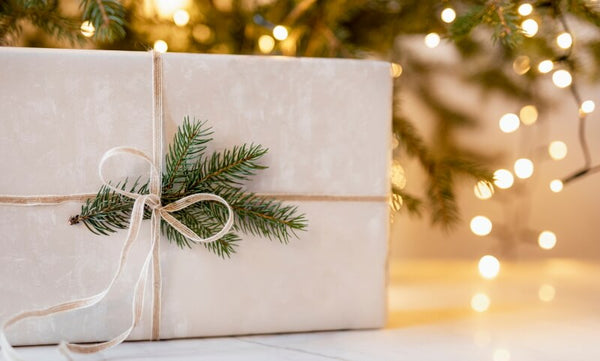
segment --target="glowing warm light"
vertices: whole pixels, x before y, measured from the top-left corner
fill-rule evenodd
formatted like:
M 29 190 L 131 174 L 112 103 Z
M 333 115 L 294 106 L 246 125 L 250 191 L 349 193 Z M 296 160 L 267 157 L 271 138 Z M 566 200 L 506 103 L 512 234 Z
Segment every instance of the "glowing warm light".
M 397 160 L 392 161 L 391 172 L 391 181 L 394 186 L 400 189 L 402 189 L 406 186 L 406 182 L 407 182 L 404 168 L 401 165 Z
M 553 70 L 554 65 L 552 61 L 550 60 L 544 60 L 538 64 L 538 71 L 541 73 L 547 73 Z
M 511 356 L 509 351 L 505 349 L 500 348 L 495 350 L 493 356 L 493 361 L 510 361 L 510 358 Z
M 154 0 L 154 3 L 159 16 L 164 18 L 168 18 L 172 16 L 177 10 L 184 9 L 188 4 L 189 0 Z
M 85 21 L 81 24 L 80 28 L 82 35 L 86 37 L 91 37 L 93 36 L 95 32 L 95 28 L 93 24 L 89 21 Z
M 500 270 L 500 263 L 497 258 L 491 255 L 484 255 L 480 260 L 478 264 L 478 268 L 481 276 L 487 279 L 491 279 L 495 278 L 498 274 Z
M 557 193 L 563 190 L 564 185 L 562 181 L 558 179 L 555 179 L 550 182 L 549 186 L 552 192 Z
M 523 31 L 524 36 L 528 37 L 532 37 L 536 35 L 539 27 L 537 22 L 535 20 L 531 19 L 525 19 L 521 24 L 521 28 Z
M 154 42 L 154 50 L 160 53 L 165 53 L 168 49 L 168 45 L 165 41 L 161 40 L 158 40 Z
M 209 42 L 212 38 L 213 36 L 213 32 L 210 27 L 204 24 L 196 24 L 193 28 L 192 34 L 194 38 L 194 39 L 201 43 L 205 43 Z
M 183 26 L 187 25 L 190 19 L 189 13 L 185 10 L 181 9 L 176 11 L 173 15 L 173 19 L 174 23 L 178 26 Z
M 445 8 L 441 13 L 441 19 L 446 23 L 451 23 L 455 20 L 456 16 L 456 12 L 451 8 Z
M 538 244 L 542 249 L 549 250 L 555 247 L 557 240 L 556 236 L 553 232 L 549 231 L 544 231 L 542 232 L 541 232 L 538 238 Z
M 492 228 L 492 223 L 489 218 L 488 218 L 484 216 L 476 216 L 471 220 L 470 224 L 470 228 L 472 232 L 476 235 L 481 236 L 485 236 L 489 234 L 491 232 Z
M 391 73 L 392 77 L 397 78 L 402 74 L 403 70 L 402 66 L 399 64 L 395 63 L 391 63 Z
M 494 184 L 498 187 L 502 189 L 506 189 L 510 188 L 513 184 L 514 182 L 514 178 L 512 174 L 509 170 L 503 169 L 499 169 L 494 172 Z
M 550 302 L 554 299 L 556 292 L 555 288 L 551 285 L 547 284 L 544 284 L 539 288 L 538 293 L 538 297 L 541 301 L 546 302 Z
M 533 8 L 531 4 L 527 3 L 522 3 L 518 8 L 518 13 L 523 16 L 526 16 L 531 14 L 533 10 Z
M 273 28 L 273 37 L 276 39 L 281 41 L 287 39 L 288 35 L 288 31 L 287 28 L 281 25 L 278 25 Z
M 270 53 L 273 49 L 275 45 L 275 40 L 269 35 L 263 35 L 259 37 L 258 42 L 258 46 L 260 51 L 265 54 Z
M 566 32 L 562 32 L 564 33 L 559 34 L 556 39 L 556 42 L 559 47 L 563 49 L 567 49 L 571 47 L 573 42 L 572 36 L 568 33 Z
M 490 303 L 491 303 L 490 299 L 486 294 L 482 293 L 476 293 L 471 299 L 471 300 L 470 304 L 472 309 L 477 312 L 484 312 L 489 309 Z
M 428 34 L 427 34 L 424 39 L 424 41 L 425 45 L 429 48 L 433 48 L 437 47 L 440 43 L 440 37 L 437 33 L 433 32 Z
M 529 159 L 525 158 L 521 158 L 517 160 L 516 160 L 514 164 L 514 170 L 515 174 L 518 178 L 525 179 L 531 177 L 534 171 L 534 166 L 533 162 Z
M 513 63 L 513 69 L 518 75 L 522 75 L 528 72 L 529 71 L 531 66 L 529 57 L 524 55 L 521 55 L 516 58 Z
M 562 88 L 568 87 L 572 82 L 572 77 L 570 73 L 566 70 L 561 69 L 554 72 L 552 76 L 552 80 L 555 86 Z
M 567 146 L 564 142 L 560 141 L 554 141 L 549 144 L 548 148 L 548 152 L 550 156 L 553 160 L 561 160 L 565 158 L 567 154 L 568 150 Z
M 595 103 L 591 100 L 585 100 L 581 105 L 580 109 L 583 113 L 587 114 L 592 113 L 595 109 Z
M 534 124 L 537 120 L 538 116 L 538 112 L 536 107 L 533 105 L 527 105 L 523 107 L 522 107 L 519 113 L 519 116 L 522 123 L 526 125 L 530 125 Z
M 475 196 L 479 199 L 484 200 L 491 198 L 494 192 L 494 188 L 492 184 L 490 182 L 481 180 L 483 181 L 478 181 L 474 187 L 474 192 Z
M 515 114 L 511 113 L 507 113 L 502 116 L 499 121 L 499 127 L 502 132 L 507 133 L 511 133 L 515 131 L 519 128 L 520 124 L 520 120 L 518 116 Z

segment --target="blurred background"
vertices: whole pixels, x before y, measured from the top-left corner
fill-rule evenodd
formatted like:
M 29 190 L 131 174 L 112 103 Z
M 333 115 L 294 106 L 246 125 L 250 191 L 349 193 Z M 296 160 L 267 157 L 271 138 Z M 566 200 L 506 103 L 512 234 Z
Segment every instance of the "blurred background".
M 392 233 L 391 250 L 393 259 L 436 258 L 479 259 L 493 271 L 499 261 L 548 257 L 575 257 L 594 260 L 600 258 L 600 194 L 598 190 L 600 155 L 600 121 L 594 109 L 600 95 L 600 9 L 596 0 L 518 1 L 324 0 L 80 0 L 48 1 L 8 0 L 0 2 L 0 44 L 8 46 L 84 48 L 212 53 L 376 59 L 390 62 L 390 76 L 394 78 L 394 160 L 392 166 Z

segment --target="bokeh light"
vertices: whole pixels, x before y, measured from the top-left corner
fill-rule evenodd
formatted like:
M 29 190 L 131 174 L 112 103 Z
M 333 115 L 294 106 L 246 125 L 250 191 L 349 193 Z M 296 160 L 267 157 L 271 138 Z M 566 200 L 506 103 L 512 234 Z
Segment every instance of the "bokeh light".
M 484 312 L 488 310 L 490 306 L 491 302 L 489 297 L 486 294 L 482 293 L 476 293 L 471 299 L 471 300 L 470 304 L 472 309 L 477 312 Z
M 427 34 L 424 39 L 424 41 L 425 45 L 429 48 L 433 48 L 437 47 L 440 43 L 441 40 L 439 34 L 438 34 L 434 32 Z
M 552 80 L 555 86 L 559 87 L 560 88 L 564 88 L 570 86 L 572 82 L 572 77 L 570 73 L 566 70 L 561 69 L 556 71 L 555 71 L 552 76 Z
M 270 53 L 273 49 L 275 45 L 275 41 L 274 38 L 269 35 L 263 35 L 259 37 L 258 42 L 258 46 L 260 51 L 265 54 Z
M 549 250 L 555 247 L 555 246 L 557 242 L 557 238 L 555 234 L 553 232 L 549 231 L 544 231 L 542 232 L 541 232 L 538 238 L 538 244 L 542 249 Z
M 441 13 L 441 19 L 446 23 L 451 23 L 455 20 L 456 16 L 456 12 L 451 8 L 445 8 Z
M 529 159 L 525 158 L 520 158 L 515 161 L 514 166 L 514 170 L 515 174 L 518 178 L 525 179 L 531 177 L 534 171 L 534 166 L 533 162 Z
M 473 217 L 470 223 L 470 228 L 472 232 L 476 235 L 481 236 L 485 236 L 489 234 L 492 229 L 492 223 L 490 219 L 482 215 Z
M 83 36 L 86 37 L 91 37 L 93 36 L 95 32 L 95 28 L 93 24 L 89 21 L 85 21 L 81 24 L 80 29 L 80 30 Z
M 523 107 L 522 107 L 519 113 L 519 117 L 522 123 L 526 125 L 530 125 L 534 124 L 537 120 L 538 116 L 538 112 L 537 108 L 533 105 L 527 105 Z
M 533 6 L 531 4 L 527 3 L 522 3 L 518 8 L 518 13 L 523 16 L 526 16 L 531 14 L 533 10 Z
M 555 289 L 552 285 L 548 284 L 545 284 L 541 285 L 538 291 L 538 297 L 541 301 L 546 302 L 551 302 L 555 297 L 556 291 Z
M 532 37 L 536 35 L 538 31 L 539 27 L 537 22 L 533 19 L 525 19 L 521 24 L 521 28 L 525 37 Z
M 499 260 L 495 257 L 491 255 L 486 255 L 480 258 L 478 265 L 479 272 L 481 276 L 487 279 L 491 279 L 495 278 L 498 274 L 500 270 L 500 264 Z
M 566 32 L 562 32 L 564 33 L 559 34 L 556 39 L 556 42 L 559 47 L 563 49 L 567 49 L 571 47 L 573 42 L 572 36 L 568 33 Z
M 153 46 L 154 50 L 160 53 L 165 53 L 168 49 L 168 45 L 165 41 L 161 40 L 156 40 Z
M 553 70 L 554 66 L 553 62 L 550 60 L 542 60 L 538 65 L 538 71 L 541 73 L 548 73 Z
M 190 15 L 189 14 L 186 10 L 180 9 L 173 14 L 173 19 L 174 23 L 178 26 L 183 26 L 187 25 L 190 19 Z
M 519 128 L 520 124 L 520 120 L 518 116 L 515 114 L 511 113 L 507 113 L 502 116 L 499 121 L 499 127 L 502 132 L 507 133 L 511 133 L 515 131 Z
M 558 140 L 557 141 L 553 141 L 549 144 L 548 148 L 548 152 L 550 156 L 553 160 L 560 160 L 564 159 L 567 155 L 568 151 L 567 145 L 563 142 Z
M 288 35 L 288 31 L 287 28 L 281 25 L 278 25 L 273 28 L 273 37 L 276 39 L 281 41 L 287 39 Z
M 513 184 L 514 182 L 514 178 L 512 174 L 509 170 L 503 169 L 499 169 L 494 172 L 494 184 L 498 187 L 502 189 L 506 189 L 510 188 Z
M 592 113 L 595 109 L 595 103 L 591 100 L 587 100 L 582 103 L 580 108 L 583 113 L 587 114 Z
M 474 187 L 474 193 L 477 198 L 482 200 L 486 200 L 491 198 L 494 192 L 494 188 L 492 184 L 491 183 L 487 181 L 481 180 L 476 183 Z
M 550 182 L 549 186 L 552 192 L 557 193 L 562 191 L 564 186 L 563 182 L 562 181 L 558 179 L 555 179 Z

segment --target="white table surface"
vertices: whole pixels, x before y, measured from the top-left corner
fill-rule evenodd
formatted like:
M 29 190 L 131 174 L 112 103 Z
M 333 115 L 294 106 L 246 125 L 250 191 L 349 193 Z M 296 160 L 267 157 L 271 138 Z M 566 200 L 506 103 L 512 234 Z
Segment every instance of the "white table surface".
M 500 275 L 494 280 L 483 280 L 478 276 L 476 262 L 427 260 L 396 263 L 392 263 L 390 274 L 389 303 L 389 321 L 386 328 L 379 330 L 366 330 L 179 340 L 155 342 L 128 342 L 101 354 L 75 357 L 82 360 L 213 360 L 227 361 L 248 360 L 300 360 L 313 361 L 336 360 L 454 360 L 499 361 L 536 360 L 551 361 L 600 360 L 600 264 L 569 260 L 551 260 L 531 262 L 503 263 Z M 60 360 L 65 359 L 51 346 L 18 348 L 25 358 L 31 360 Z M 475 312 L 470 305 L 472 296 L 479 292 L 488 294 L 491 304 L 485 312 Z

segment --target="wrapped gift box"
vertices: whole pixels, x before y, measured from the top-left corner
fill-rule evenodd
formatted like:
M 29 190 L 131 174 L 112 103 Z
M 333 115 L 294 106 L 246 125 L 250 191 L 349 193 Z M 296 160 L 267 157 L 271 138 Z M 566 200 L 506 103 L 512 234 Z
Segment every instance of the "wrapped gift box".
M 262 162 L 270 166 L 246 185 L 249 190 L 262 193 L 371 197 L 388 195 L 391 120 L 391 82 L 388 63 L 351 60 L 184 54 L 163 54 L 164 73 L 165 147 L 186 115 L 208 121 L 215 133 L 212 148 L 219 149 L 243 143 L 259 143 L 271 149 Z M 221 259 L 199 246 L 183 250 L 162 239 L 161 258 L 163 274 L 161 338 L 170 338 L 381 327 L 385 323 L 388 208 L 386 201 L 334 200 L 293 201 L 308 218 L 308 229 L 287 245 L 257 237 L 245 236 L 232 259 Z M 0 127 L 0 194 L 20 195 L 94 193 L 101 184 L 96 171 L 101 155 L 110 148 L 127 144 L 151 154 L 152 58 L 150 53 L 9 48 L 0 48 L 0 102 L 4 111 Z M 125 232 L 96 237 L 83 226 L 69 226 L 68 217 L 79 213 L 81 203 L 66 203 L 58 205 L 30 206 L 0 206 L 0 321 L 21 310 L 43 307 L 96 293 L 107 285 L 117 264 Z M 137 244 L 124 274 L 106 299 L 92 308 L 25 322 L 10 329 L 8 336 L 15 345 L 55 343 L 62 339 L 81 342 L 109 339 L 125 329 L 130 319 L 131 289 L 149 243 L 149 227 L 145 227 Z M 150 314 L 147 306 L 141 323 L 129 338 L 133 340 L 148 339 Z M 141 173 L 139 164 L 123 162 L 113 173 L 118 176 Z

